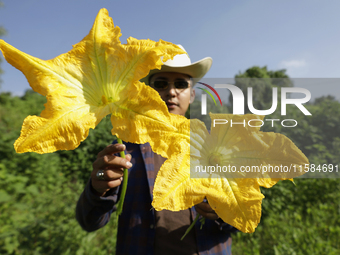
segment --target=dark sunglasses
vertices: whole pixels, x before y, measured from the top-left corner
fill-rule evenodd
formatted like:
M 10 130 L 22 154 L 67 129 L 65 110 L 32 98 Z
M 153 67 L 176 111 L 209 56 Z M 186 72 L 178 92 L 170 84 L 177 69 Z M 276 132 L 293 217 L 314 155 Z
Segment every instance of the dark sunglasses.
M 189 82 L 184 80 L 177 81 L 171 82 L 169 82 L 165 80 L 155 80 L 157 81 L 153 81 L 151 84 L 155 89 L 159 90 L 163 90 L 167 89 L 170 83 L 173 83 L 176 89 L 183 90 L 189 88 Z

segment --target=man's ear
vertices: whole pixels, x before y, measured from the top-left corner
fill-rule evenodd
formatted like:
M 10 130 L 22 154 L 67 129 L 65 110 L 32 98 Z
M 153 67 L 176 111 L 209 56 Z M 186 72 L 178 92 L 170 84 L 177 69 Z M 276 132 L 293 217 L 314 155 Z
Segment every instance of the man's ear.
M 193 102 L 195 98 L 195 90 L 193 89 L 191 89 L 190 98 L 190 104 L 193 103 Z

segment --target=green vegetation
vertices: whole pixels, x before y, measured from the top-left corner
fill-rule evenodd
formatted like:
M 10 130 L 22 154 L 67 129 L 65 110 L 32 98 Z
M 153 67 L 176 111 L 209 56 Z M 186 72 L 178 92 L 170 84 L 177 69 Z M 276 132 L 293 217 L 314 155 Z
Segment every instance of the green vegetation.
M 245 254 L 254 255 L 283 255 L 292 254 L 296 255 L 313 254 L 340 254 L 340 245 L 339 241 L 340 235 L 340 179 L 303 179 L 299 178 L 294 180 L 295 185 L 289 181 L 281 181 L 270 189 L 261 188 L 265 197 L 263 201 L 261 221 L 254 234 L 237 233 L 233 238 L 233 246 L 232 250 L 234 255 L 241 255 Z M 295 107 L 287 108 L 287 116 L 298 120 L 298 128 L 284 128 L 280 125 L 270 126 L 263 126 L 263 131 L 282 133 L 291 139 L 305 154 L 312 164 L 327 164 L 340 165 L 340 103 L 331 96 L 316 99 L 313 103 L 306 104 L 306 108 L 311 112 L 312 116 L 305 116 Z M 246 89 L 250 82 L 242 78 L 263 78 L 263 80 L 251 83 L 257 97 L 254 101 L 254 108 L 259 109 L 269 109 L 271 105 L 272 87 L 285 87 L 292 86 L 284 70 L 274 71 L 268 71 L 266 67 L 253 67 L 236 76 L 236 83 L 246 95 Z M 265 118 L 284 119 L 278 111 Z
M 233 238 L 233 246 L 232 250 L 234 255 L 241 255 L 245 254 L 254 255 L 279 255 L 294 254 L 298 255 L 313 254 L 339 254 L 340 250 L 340 221 L 339 217 L 340 209 L 340 184 L 339 179 L 295 179 L 296 187 L 289 181 L 281 181 L 270 189 L 262 189 L 263 194 L 266 196 L 263 201 L 261 222 L 253 234 L 237 233 Z
M 18 137 L 24 118 L 30 115 L 39 115 L 44 108 L 45 98 L 34 92 L 28 90 L 22 98 L 14 97 L 7 93 L 0 94 L 0 188 L 0 254 L 107 254 L 112 254 L 115 249 L 116 235 L 115 221 L 110 222 L 108 226 L 93 233 L 85 233 L 75 220 L 75 209 L 76 203 L 92 170 L 92 163 L 101 149 L 112 142 L 110 118 L 105 118 L 95 130 L 91 130 L 89 138 L 85 141 L 74 151 L 61 151 L 54 153 L 41 155 L 34 153 L 16 154 L 12 145 Z
M 116 231 L 116 221 L 112 221 L 104 228 L 92 233 L 87 233 L 81 229 L 75 219 L 75 209 L 76 203 L 89 177 L 94 159 L 99 151 L 112 141 L 110 117 L 105 118 L 95 130 L 91 130 L 88 138 L 75 151 L 61 151 L 50 154 L 39 155 L 35 153 L 16 154 L 12 144 L 19 137 L 21 126 L 25 117 L 29 115 L 39 115 L 43 108 L 45 98 L 31 91 L 27 91 L 23 97 L 15 97 L 8 93 L 0 93 L 0 236 L 0 254 L 113 254 L 115 249 Z M 237 233 L 233 238 L 233 255 L 254 254 L 340 254 L 340 183 L 339 179 L 295 179 L 295 185 L 289 181 L 282 181 L 270 189 L 261 189 L 266 197 L 263 201 L 263 215 L 260 223 L 254 234 Z M 340 164 L 340 103 L 331 97 L 324 97 L 307 106 L 313 115 L 309 118 L 296 115 L 302 128 L 283 130 L 279 127 L 265 129 L 265 131 L 281 132 L 290 137 L 308 157 L 311 163 L 320 164 L 327 163 Z M 274 78 L 281 77 L 283 72 L 277 71 Z M 266 86 L 276 85 L 272 82 Z

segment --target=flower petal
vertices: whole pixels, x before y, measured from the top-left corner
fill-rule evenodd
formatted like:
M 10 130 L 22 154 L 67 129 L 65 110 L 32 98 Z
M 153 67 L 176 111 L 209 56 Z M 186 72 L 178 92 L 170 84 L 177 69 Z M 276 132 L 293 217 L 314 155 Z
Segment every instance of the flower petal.
M 115 125 L 121 119 L 138 122 L 136 124 L 132 123 L 126 127 L 142 128 L 128 140 L 133 142 L 146 141 L 150 138 L 160 140 L 154 136 L 142 134 L 156 128 L 162 130 L 164 125 L 169 132 L 177 135 L 178 129 L 175 124 L 170 124 L 174 118 L 170 116 L 164 103 L 156 92 L 137 81 L 146 76 L 151 69 L 160 68 L 163 63 L 160 58 L 163 57 L 163 61 L 185 52 L 176 45 L 163 41 L 139 40 L 129 38 L 127 45 L 121 45 L 119 39 L 121 35 L 119 27 L 115 27 L 106 9 L 101 9 L 98 14 L 90 33 L 70 51 L 51 60 L 44 61 L 24 53 L 0 40 L 0 48 L 8 62 L 23 72 L 31 86 L 35 91 L 47 97 L 46 109 L 41 113 L 41 117 L 29 117 L 25 120 L 21 134 L 15 145 L 16 152 L 34 151 L 40 153 L 52 152 L 58 150 L 68 150 L 76 148 L 87 136 L 90 128 L 94 128 L 107 114 L 112 113 L 113 132 L 115 132 Z M 166 147 L 153 150 L 167 157 L 174 150 L 170 150 Z M 153 107 L 154 112 L 149 111 Z M 155 115 L 156 109 L 160 109 Z M 151 118 L 151 122 L 145 121 Z M 115 133 L 121 137 L 125 136 Z
M 248 178 L 248 173 L 240 172 L 230 175 L 220 172 L 210 172 L 206 169 L 201 172 L 196 167 L 211 165 L 211 159 L 217 160 L 221 166 L 234 165 L 239 172 L 242 166 L 256 167 L 265 166 L 295 166 L 303 165 L 309 161 L 300 150 L 286 137 L 280 134 L 261 132 L 259 125 L 252 121 L 253 127 L 246 124 L 251 120 L 256 120 L 262 121 L 264 116 L 246 115 L 210 114 L 212 120 L 219 119 L 219 124 L 213 125 L 210 135 L 203 122 L 196 120 L 190 120 L 190 147 L 183 141 L 182 154 L 174 154 L 164 163 L 159 172 L 155 183 L 153 205 L 156 210 L 166 209 L 176 211 L 185 209 L 202 202 L 205 196 L 211 206 L 222 220 L 247 233 L 253 233 L 261 219 L 261 204 L 264 197 L 260 191 L 260 186 L 271 187 L 280 180 L 287 179 L 304 174 L 300 173 L 289 174 L 257 173 L 250 175 L 254 178 Z
M 281 134 L 270 132 L 263 132 L 259 131 L 259 127 L 252 127 L 247 125 L 249 120 L 260 119 L 264 118 L 253 114 L 242 115 L 220 114 L 211 114 L 212 119 L 227 119 L 229 124 L 212 126 L 211 135 L 209 142 L 214 142 L 214 146 L 209 146 L 210 150 L 224 148 L 228 148 L 228 152 L 221 156 L 222 162 L 236 167 L 238 172 L 228 177 L 242 177 L 261 178 L 258 183 L 268 188 L 268 182 L 262 179 L 288 179 L 297 177 L 305 173 L 294 170 L 308 163 L 308 160 L 298 147 L 288 138 Z M 241 167 L 247 167 L 252 170 L 257 170 L 257 172 L 242 172 Z M 234 123 L 246 123 L 246 125 L 231 126 L 230 124 L 233 120 Z M 274 169 L 279 170 L 274 172 Z
M 251 233 L 255 231 L 255 229 L 260 221 L 261 215 L 261 204 L 264 197 L 261 193 L 258 185 L 256 179 L 244 178 L 235 179 L 229 178 L 214 178 L 210 180 L 210 185 L 214 189 L 207 189 L 207 198 L 210 205 L 221 219 L 225 222 L 235 227 L 241 231 L 247 233 Z M 202 182 L 208 181 L 207 179 L 203 179 Z
M 158 153 L 164 157 L 168 158 L 173 154 L 178 153 L 183 151 L 183 146 L 188 145 L 190 140 L 189 126 L 190 124 L 189 120 L 181 116 L 168 113 L 165 105 L 161 104 L 156 100 L 159 95 L 151 88 L 146 87 L 141 90 L 139 100 L 126 102 L 126 108 L 112 114 L 111 118 L 113 125 L 112 133 L 125 141 L 141 144 L 149 142 L 154 152 Z M 144 101 L 144 100 L 149 102 L 146 104 L 140 105 L 137 101 Z M 156 110 L 161 108 L 161 107 L 165 107 L 164 111 Z M 149 93 L 143 93 L 143 90 L 147 90 Z
M 149 70 L 161 67 L 161 56 L 164 61 L 182 52 L 170 43 L 162 41 L 156 42 L 149 40 L 142 40 L 138 41 L 130 37 L 124 51 L 119 55 L 124 61 L 119 62 L 120 64 L 124 63 L 128 66 L 115 68 L 118 74 L 120 69 L 129 71 L 128 75 L 120 78 L 121 81 L 119 85 L 126 88 L 117 94 L 118 101 L 110 105 L 112 117 L 111 118 L 113 127 L 112 134 L 116 135 L 123 140 L 139 144 L 149 142 L 155 152 L 165 157 L 169 157 L 173 153 L 180 151 L 181 140 L 185 139 L 188 143 L 190 139 L 189 130 L 189 120 L 182 116 L 170 114 L 164 102 L 156 91 L 143 83 L 137 81 L 148 74 Z
M 153 199 L 152 206 L 157 210 L 161 210 L 166 209 L 174 211 L 184 210 L 203 201 L 205 194 L 203 193 L 199 194 L 198 190 L 201 186 L 201 179 L 190 179 L 189 152 L 187 146 L 187 151 L 183 151 L 183 153 L 173 154 L 169 159 L 165 161 L 158 173 L 155 183 L 153 193 Z
M 18 153 L 27 152 L 47 153 L 60 148 L 67 150 L 72 150 L 79 146 L 80 142 L 88 136 L 89 128 L 94 128 L 97 121 L 97 119 L 93 114 L 89 113 L 89 107 L 82 105 L 77 110 L 73 107 L 69 111 L 61 113 L 56 117 L 47 119 L 45 118 L 34 116 L 28 116 L 25 120 L 21 132 L 21 136 L 16 141 L 14 145 L 15 149 Z

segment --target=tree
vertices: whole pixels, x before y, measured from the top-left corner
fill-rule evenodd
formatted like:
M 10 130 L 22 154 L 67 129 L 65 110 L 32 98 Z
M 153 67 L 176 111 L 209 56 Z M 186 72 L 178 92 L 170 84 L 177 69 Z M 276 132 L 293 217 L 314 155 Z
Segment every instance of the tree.
M 244 105 L 245 113 L 250 113 L 247 102 L 248 94 L 248 88 L 252 88 L 253 93 L 252 95 L 254 108 L 258 110 L 265 110 L 269 109 L 272 105 L 272 88 L 277 87 L 292 87 L 293 83 L 288 76 L 285 69 L 274 71 L 269 71 L 266 66 L 261 68 L 257 66 L 253 66 L 245 71 L 244 73 L 240 73 L 235 76 L 235 85 L 241 89 L 245 97 Z M 230 109 L 233 103 L 233 98 L 231 94 L 229 97 L 229 107 Z M 280 99 L 280 93 L 278 93 L 278 102 Z

